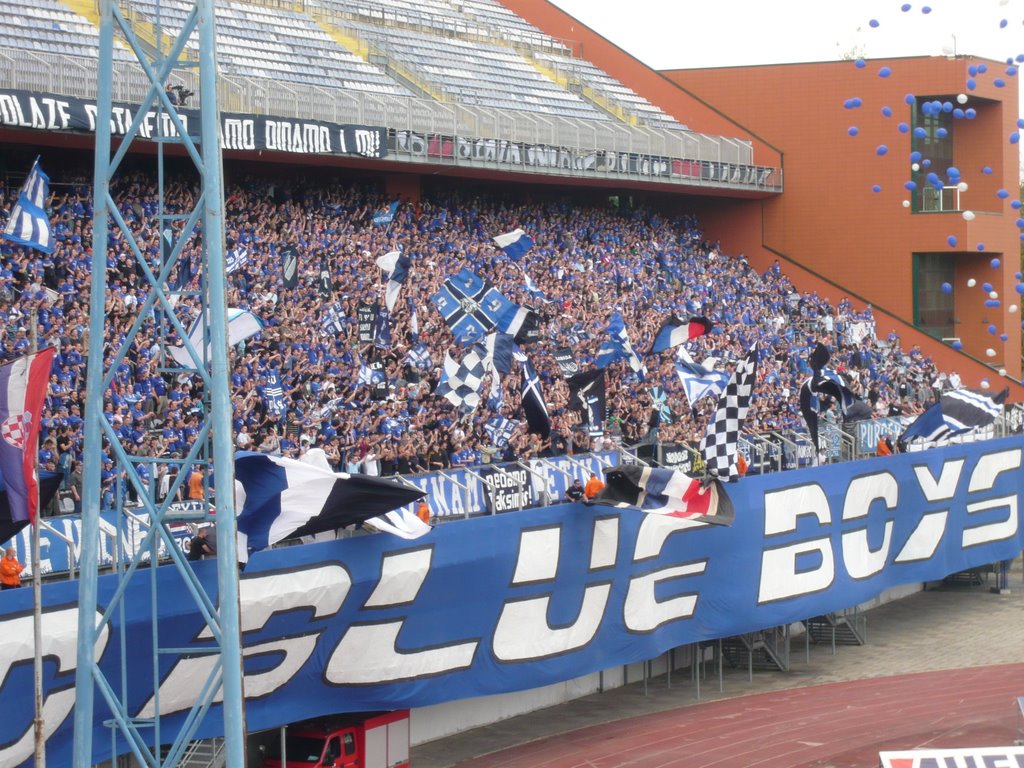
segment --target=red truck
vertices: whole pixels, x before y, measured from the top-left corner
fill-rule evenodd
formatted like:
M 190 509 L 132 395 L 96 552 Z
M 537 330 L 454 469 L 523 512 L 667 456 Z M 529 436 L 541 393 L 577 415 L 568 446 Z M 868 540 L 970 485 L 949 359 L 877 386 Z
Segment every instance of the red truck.
M 283 746 L 279 731 L 261 733 L 260 750 L 263 755 L 263 768 L 307 768 L 311 766 L 322 766 L 328 768 L 410 768 L 410 734 L 408 709 L 390 712 L 352 714 L 306 721 L 286 726 Z

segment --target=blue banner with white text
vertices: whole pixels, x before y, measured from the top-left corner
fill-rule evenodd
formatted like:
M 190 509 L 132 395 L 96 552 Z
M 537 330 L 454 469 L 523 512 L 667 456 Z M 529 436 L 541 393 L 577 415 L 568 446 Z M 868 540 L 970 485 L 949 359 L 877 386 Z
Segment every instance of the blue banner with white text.
M 246 664 L 247 725 L 251 732 L 334 712 L 397 709 L 534 688 L 645 659 L 694 641 L 736 635 L 858 605 L 897 585 L 938 580 L 951 573 L 1016 557 L 1024 546 L 1020 519 L 1024 438 L 1017 437 L 746 478 L 726 486 L 737 514 L 732 527 L 715 526 L 607 506 L 569 503 L 444 523 L 414 542 L 377 534 L 254 553 L 242 577 L 240 602 Z M 128 588 L 124 618 L 116 610 L 96 643 L 102 669 L 113 691 L 127 690 L 127 707 L 137 718 L 152 716 L 157 686 L 165 729 L 185 717 L 214 664 L 203 620 L 180 589 L 182 579 L 171 566 L 155 569 L 161 590 L 159 644 L 182 651 L 160 655 L 159 681 L 152 679 L 149 573 L 141 574 Z M 32 759 L 31 590 L 0 592 L 0 697 L 6 708 L 0 723 L 0 765 L 23 765 Z M 43 590 L 47 753 L 53 765 L 70 765 L 77 637 L 77 584 L 58 581 Z M 106 707 L 97 702 L 93 762 L 110 759 Z M 216 592 L 216 562 L 195 562 L 195 573 L 211 593 Z M 565 474 L 584 471 L 564 461 L 545 490 L 554 500 Z M 219 729 L 220 706 L 215 705 L 197 737 L 213 736 Z M 101 607 L 111 599 L 116 581 L 102 576 L 98 594 Z M 120 680 L 120 644 L 128 646 L 127 681 Z M 515 475 L 508 492 L 520 493 L 524 475 Z

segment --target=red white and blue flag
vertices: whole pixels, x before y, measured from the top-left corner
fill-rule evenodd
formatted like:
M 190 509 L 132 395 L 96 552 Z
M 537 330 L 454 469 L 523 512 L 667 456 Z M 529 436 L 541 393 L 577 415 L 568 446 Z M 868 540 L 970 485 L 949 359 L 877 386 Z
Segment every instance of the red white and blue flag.
M 0 542 L 5 541 L 27 525 L 35 522 L 38 509 L 37 447 L 41 414 L 55 350 L 49 348 L 17 359 L 0 368 L 0 467 L 6 491 L 8 511 L 7 519 L 0 519 Z

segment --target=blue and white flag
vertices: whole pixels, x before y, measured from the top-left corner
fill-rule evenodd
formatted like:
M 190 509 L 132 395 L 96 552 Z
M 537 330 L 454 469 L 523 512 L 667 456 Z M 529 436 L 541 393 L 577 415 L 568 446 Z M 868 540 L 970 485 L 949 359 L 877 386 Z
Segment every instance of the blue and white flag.
M 493 240 L 505 253 L 512 260 L 517 262 L 533 247 L 534 243 L 533 239 L 526 234 L 522 229 L 517 228 L 514 231 L 494 237 Z
M 938 401 L 915 419 L 900 436 L 899 440 L 909 442 L 919 438 L 924 443 L 936 442 L 990 425 L 1003 412 L 1003 405 L 1009 393 L 1008 387 L 994 396 L 981 391 L 965 389 L 957 389 L 942 395 Z
M 235 458 L 236 506 L 240 511 L 237 519 L 239 560 L 246 562 L 248 553 L 263 549 L 287 538 L 307 536 L 359 523 L 416 501 L 426 495 L 423 491 L 381 478 L 336 473 L 298 460 L 256 452 L 238 452 Z
M 698 401 L 706 397 L 719 397 L 724 390 L 729 380 L 729 374 L 725 371 L 716 371 L 704 366 L 696 364 L 690 357 L 683 347 L 677 353 L 675 365 L 676 371 L 682 384 L 691 409 L 695 408 Z
M 46 202 L 49 196 L 49 177 L 40 169 L 38 156 L 19 192 L 18 198 L 12 207 L 9 219 L 3 233 L 4 239 L 25 246 L 33 248 L 47 254 L 51 254 L 53 250 L 53 236 L 49 218 L 45 210 Z
M 496 373 L 492 373 L 490 387 L 486 403 L 487 407 L 492 411 L 496 413 L 500 411 L 504 406 L 502 385 L 501 384 L 501 377 Z
M 251 312 L 237 308 L 229 308 L 227 312 L 228 346 L 231 347 L 263 331 L 264 325 L 263 321 Z M 189 340 L 194 350 L 207 365 L 211 362 L 210 352 L 208 347 L 204 354 L 203 347 L 203 328 L 198 317 L 189 331 Z M 180 366 L 187 369 L 196 370 L 197 365 L 183 344 L 174 346 L 168 346 L 167 350 L 173 360 Z
M 666 350 L 710 332 L 712 325 L 711 321 L 703 317 L 694 317 L 684 320 L 672 314 L 664 321 L 655 338 L 650 351 L 652 354 Z
M 405 359 L 408 364 L 415 369 L 421 371 L 427 371 L 434 367 L 429 349 L 422 343 L 418 343 L 408 351 Z
M 522 378 L 521 403 L 527 421 L 529 433 L 539 434 L 543 440 L 550 436 L 551 426 L 547 406 L 540 385 L 539 377 L 533 367 L 527 360 L 523 360 L 521 367 Z
M 596 363 L 596 367 L 603 368 L 620 359 L 625 359 L 633 371 L 639 374 L 642 380 L 646 374 L 646 368 L 632 346 L 620 312 L 616 310 L 613 314 L 606 329 L 607 338 L 602 344 L 598 352 Z
M 375 386 L 384 382 L 385 378 L 383 371 L 371 367 L 365 363 L 361 363 L 357 379 L 357 383 L 361 387 Z
M 231 274 L 243 266 L 248 262 L 249 255 L 247 249 L 240 247 L 235 247 L 228 250 L 226 254 L 226 273 Z
M 400 201 L 397 200 L 390 203 L 386 211 L 383 211 L 373 216 L 372 221 L 373 226 L 389 225 L 391 224 L 400 205 Z
M 511 321 L 518 307 L 498 291 L 467 268 L 463 268 L 459 273 L 446 279 L 442 288 L 430 299 L 444 319 L 458 343 L 468 346 L 480 340 L 489 332 L 498 327 L 501 320 L 507 317 Z
M 278 372 L 272 369 L 266 372 L 266 384 L 263 389 L 263 399 L 269 413 L 279 417 L 283 416 L 287 411 L 287 406 L 284 396 L 283 390 Z
M 408 304 L 410 313 L 409 326 L 409 330 L 408 334 L 410 343 L 416 344 L 419 340 L 419 325 L 417 309 L 415 301 L 410 298 Z
M 323 335 L 340 335 L 344 330 L 344 312 L 340 302 L 336 302 L 327 308 L 321 320 L 321 327 Z
M 668 403 L 668 395 L 664 388 L 657 386 L 653 386 L 649 391 L 652 402 L 652 411 L 656 414 L 659 424 L 671 425 L 673 421 L 673 417 L 671 409 Z
M 463 359 L 462 363 L 456 363 L 450 354 L 446 352 L 442 375 L 434 393 L 446 399 L 456 407 L 465 412 L 472 412 L 479 406 L 481 399 L 480 393 L 485 375 L 489 369 L 489 364 L 486 358 L 481 355 L 478 348 L 474 347 Z
M 556 299 L 548 299 L 544 293 L 536 284 L 525 270 L 521 268 L 524 278 L 524 285 L 528 294 L 534 299 L 538 300 L 544 303 L 553 303 Z
M 401 251 L 392 251 L 380 257 L 376 261 L 377 265 L 388 274 L 388 281 L 385 291 L 385 303 L 389 312 L 393 311 L 401 289 L 408 275 L 412 259 Z
M 514 341 L 511 335 L 504 333 L 492 333 L 485 337 L 483 342 L 475 345 L 479 355 L 486 359 L 489 363 L 499 374 L 509 374 L 511 370 Z
M 518 344 L 526 344 L 540 341 L 541 336 L 540 332 L 541 318 L 539 314 L 530 308 L 511 304 L 499 320 L 497 326 L 498 330 L 510 335 Z
M 375 348 L 384 349 L 390 349 L 391 343 L 391 335 L 390 314 L 388 308 L 383 305 L 378 305 L 375 323 L 373 344 Z
M 509 442 L 519 424 L 518 420 L 512 420 L 499 415 L 492 418 L 485 423 L 484 428 L 493 445 L 498 448 L 505 448 Z

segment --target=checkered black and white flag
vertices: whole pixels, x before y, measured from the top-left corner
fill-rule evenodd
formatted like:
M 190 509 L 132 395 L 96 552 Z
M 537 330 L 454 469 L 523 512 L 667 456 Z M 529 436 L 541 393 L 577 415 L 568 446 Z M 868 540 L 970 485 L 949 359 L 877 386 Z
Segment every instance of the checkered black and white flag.
M 446 352 L 442 376 L 435 390 L 436 395 L 444 397 L 463 412 L 471 412 L 479 406 L 481 399 L 480 393 L 485 374 L 491 369 L 486 358 L 482 358 L 474 347 L 464 358 L 461 364 L 455 362 L 448 352 Z
M 729 482 L 740 477 L 736 467 L 739 437 L 748 410 L 756 379 L 757 365 L 757 350 L 755 345 L 744 359 L 738 363 L 723 393 L 700 446 L 700 451 L 705 462 L 707 474 L 723 482 Z

